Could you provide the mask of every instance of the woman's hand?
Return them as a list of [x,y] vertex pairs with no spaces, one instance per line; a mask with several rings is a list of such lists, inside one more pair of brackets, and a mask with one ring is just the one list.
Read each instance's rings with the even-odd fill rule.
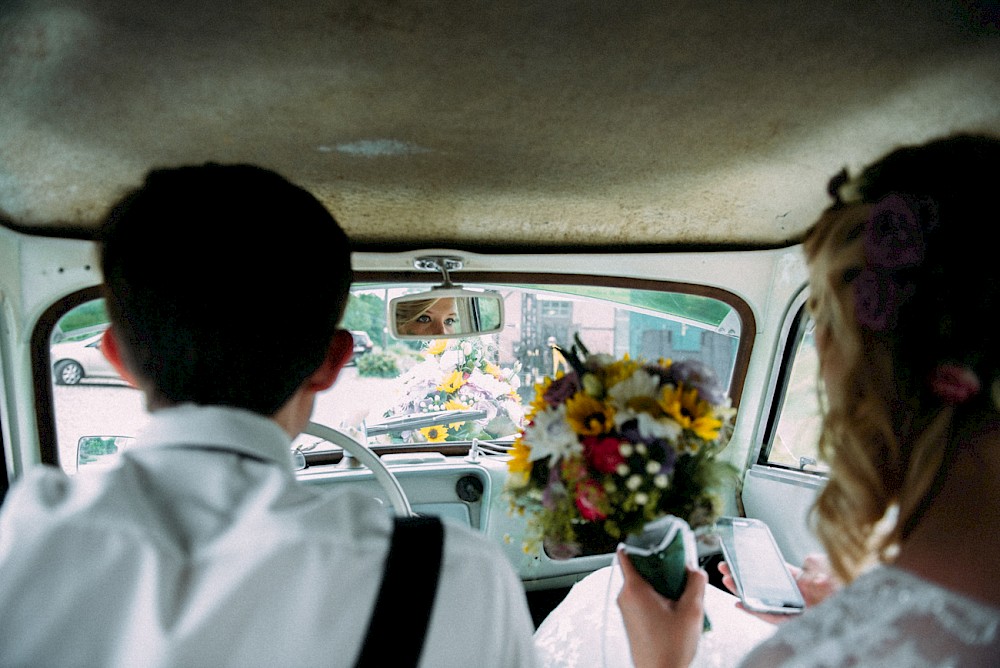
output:
[[703,570],[687,569],[687,583],[681,598],[675,602],[659,594],[636,570],[624,552],[619,550],[618,556],[625,581],[617,600],[624,622],[634,663],[637,668],[677,668],[689,666],[694,657],[703,627],[704,611],[704,594],[708,576]]
[[[825,555],[817,554],[810,554],[805,557],[801,568],[786,564],[796,582],[805,602],[807,607],[818,604],[841,587],[841,581],[833,574]],[[735,595],[739,595],[728,564],[720,561],[718,568],[722,576],[722,584]],[[795,616],[760,613],[748,610],[740,603],[736,603],[738,607],[759,618],[772,623],[777,624],[787,621]]]

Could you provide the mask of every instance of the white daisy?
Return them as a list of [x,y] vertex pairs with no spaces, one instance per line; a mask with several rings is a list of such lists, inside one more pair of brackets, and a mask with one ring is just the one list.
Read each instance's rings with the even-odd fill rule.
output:
[[607,393],[617,408],[625,408],[630,400],[637,397],[648,398],[655,398],[659,382],[658,378],[641,369],[637,369],[628,377],[619,382],[609,389]]
[[576,435],[566,421],[565,405],[561,405],[557,408],[540,412],[535,417],[533,423],[526,428],[524,439],[531,447],[530,461],[535,461],[549,456],[550,464],[561,458],[574,453],[582,452],[582,447]]
[[681,435],[683,431],[682,427],[675,420],[668,418],[656,419],[646,413],[640,413],[636,415],[637,422],[637,426],[640,436],[644,439],[661,439],[671,442],[675,442]]

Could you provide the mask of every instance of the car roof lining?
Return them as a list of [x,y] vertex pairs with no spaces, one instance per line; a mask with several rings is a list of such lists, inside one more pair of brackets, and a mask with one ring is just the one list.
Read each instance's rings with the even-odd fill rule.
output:
[[0,11],[0,220],[15,228],[88,238],[110,204],[153,167],[206,162],[249,162],[272,168],[312,191],[333,213],[361,249],[426,247],[487,248],[695,249],[783,246],[797,241],[826,205],[825,182],[842,167],[856,169],[896,146],[958,131],[1000,132],[1000,35],[997,2],[938,0],[900,4],[832,0],[827,3],[650,1],[611,3],[600,1],[431,2],[226,0],[122,3],[116,0],[10,0]]

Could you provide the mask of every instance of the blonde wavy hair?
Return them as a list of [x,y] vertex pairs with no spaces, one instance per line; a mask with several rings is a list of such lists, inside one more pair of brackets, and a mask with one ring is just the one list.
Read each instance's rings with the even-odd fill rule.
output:
[[[1000,165],[1000,139],[962,136],[896,151],[866,170],[852,186],[853,201],[840,201],[840,191],[830,184],[837,203],[823,214],[803,243],[810,270],[811,295],[807,306],[815,322],[817,345],[825,378],[834,378],[821,393],[823,416],[819,454],[830,466],[829,480],[812,509],[811,520],[837,574],[848,582],[875,560],[891,562],[894,550],[914,528],[946,473],[953,450],[959,446],[963,425],[996,423],[1000,388],[995,337],[983,323],[985,316],[1000,305],[1000,282],[993,250],[974,238],[983,208],[995,211],[990,184]],[[854,281],[865,266],[865,224],[874,203],[889,193],[917,193],[935,200],[940,221],[927,236],[926,257],[912,272],[912,286],[893,326],[877,331],[857,323]],[[984,391],[966,402],[950,402],[935,394],[928,379],[940,365],[954,361],[982,378]]]

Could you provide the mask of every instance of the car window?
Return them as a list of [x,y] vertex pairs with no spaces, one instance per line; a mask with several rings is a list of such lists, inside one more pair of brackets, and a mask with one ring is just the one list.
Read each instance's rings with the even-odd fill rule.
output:
[[100,352],[100,339],[109,324],[103,300],[94,298],[71,309],[58,319],[49,337],[50,370],[58,457],[60,466],[69,474],[75,474],[80,467],[98,468],[108,464],[115,455],[131,443],[130,439],[143,427],[147,419],[142,394],[121,378]]
[[818,460],[817,448],[821,425],[820,400],[820,380],[814,332],[814,323],[803,307],[797,316],[785,358],[782,363],[778,392],[775,398],[776,404],[767,438],[761,452],[760,463],[814,472],[825,473],[828,467]]
[[[377,448],[435,449],[451,454],[454,446],[467,449],[476,440],[510,443],[524,424],[524,415],[534,397],[536,383],[568,368],[557,347],[569,348],[578,340],[592,352],[656,359],[696,358],[710,365],[727,385],[733,378],[743,327],[734,306],[699,294],[617,287],[531,284],[473,286],[497,290],[503,297],[506,321],[501,333],[473,338],[403,341],[392,338],[386,320],[386,306],[393,297],[430,288],[431,284],[364,283],[353,287],[343,324],[354,336],[354,353],[333,387],[318,396],[312,420],[337,428]],[[121,379],[100,355],[100,337],[108,323],[102,299],[95,299],[76,306],[59,318],[50,336],[50,369],[59,463],[69,473],[95,466],[129,446],[146,421],[141,394]],[[309,460],[323,461],[325,454],[339,456],[340,447],[304,434],[291,445]]]

